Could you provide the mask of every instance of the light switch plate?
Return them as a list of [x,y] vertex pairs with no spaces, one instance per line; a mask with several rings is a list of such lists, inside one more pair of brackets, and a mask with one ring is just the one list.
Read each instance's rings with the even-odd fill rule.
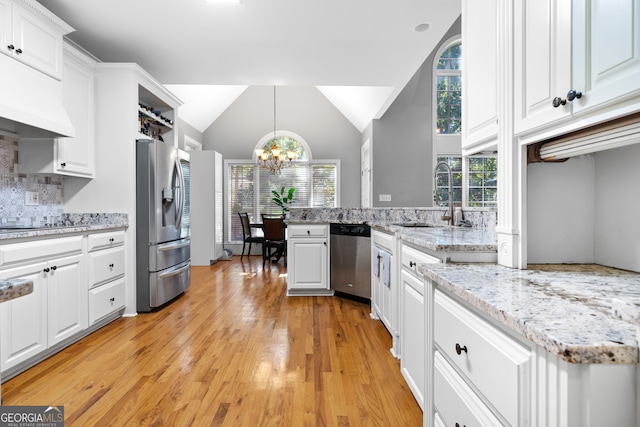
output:
[[39,193],[36,191],[26,191],[25,194],[25,205],[28,206],[34,206],[39,205]]
[[389,194],[379,194],[379,201],[383,201],[390,202],[391,200],[391,195]]

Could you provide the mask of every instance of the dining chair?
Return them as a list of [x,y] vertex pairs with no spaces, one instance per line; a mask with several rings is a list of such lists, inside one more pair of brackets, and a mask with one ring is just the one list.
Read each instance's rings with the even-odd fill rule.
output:
[[249,246],[247,256],[250,256],[251,248],[252,243],[262,244],[264,250],[264,244],[265,238],[258,236],[252,236],[252,230],[247,212],[242,212],[238,213],[242,225],[243,237],[243,247],[242,251],[241,260],[243,257],[245,252],[245,248],[248,242]]
[[263,268],[265,265],[266,261],[275,255],[279,260],[280,256],[284,256],[284,265],[286,266],[287,262],[286,257],[286,245],[285,230],[284,215],[272,216],[262,214],[263,231],[264,235],[263,252]]

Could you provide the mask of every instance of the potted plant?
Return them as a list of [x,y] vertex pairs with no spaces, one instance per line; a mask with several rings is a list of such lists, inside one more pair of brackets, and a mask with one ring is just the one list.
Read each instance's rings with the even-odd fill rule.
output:
[[285,187],[283,186],[280,190],[280,192],[273,190],[272,191],[273,196],[272,200],[282,211],[283,214],[287,214],[289,210],[288,204],[292,203],[293,198],[295,191],[294,187],[289,188],[289,190],[285,192]]

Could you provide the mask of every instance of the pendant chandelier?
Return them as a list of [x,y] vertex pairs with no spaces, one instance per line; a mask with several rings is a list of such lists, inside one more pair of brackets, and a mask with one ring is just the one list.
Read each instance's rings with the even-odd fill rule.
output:
[[269,170],[270,174],[280,174],[283,166],[290,166],[292,161],[295,157],[295,152],[291,151],[287,151],[286,153],[278,146],[276,136],[276,86],[273,87],[273,124],[274,128],[273,133],[273,139],[271,142],[271,148],[266,150],[262,149],[256,149],[255,151],[257,158],[257,163],[263,167]]

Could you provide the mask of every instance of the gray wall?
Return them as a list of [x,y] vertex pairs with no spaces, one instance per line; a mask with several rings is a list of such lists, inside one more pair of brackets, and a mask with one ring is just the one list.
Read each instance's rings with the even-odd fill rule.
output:
[[183,120],[178,118],[179,125],[178,123],[178,146],[184,150],[184,136],[186,135],[195,140],[202,143],[203,141],[203,134],[195,128]]
[[[314,87],[302,87],[280,86],[277,89],[277,110],[276,129],[294,132],[302,137],[309,144],[314,160],[327,159],[341,159],[341,207],[360,207],[360,157],[361,133]],[[262,137],[273,130],[273,86],[250,86],[240,96],[203,134],[203,149],[211,149],[220,152],[224,159],[250,159],[256,145]]]
[[[372,143],[372,206],[377,207],[432,207],[433,165],[433,133],[432,129],[433,77],[433,64],[435,52],[432,52],[383,116],[366,129],[363,135],[363,142],[370,136]],[[442,42],[461,33],[461,25],[459,17],[443,38]],[[379,202],[379,194],[391,194],[391,202]],[[436,52],[441,47],[439,42]]]

